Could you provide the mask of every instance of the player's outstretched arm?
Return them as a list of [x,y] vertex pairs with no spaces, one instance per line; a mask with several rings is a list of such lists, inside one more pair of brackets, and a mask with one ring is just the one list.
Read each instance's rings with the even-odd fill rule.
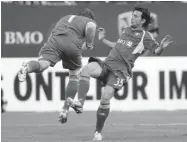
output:
[[114,48],[116,44],[116,42],[112,42],[106,39],[103,39],[102,42],[108,46],[112,48]]
[[159,47],[155,50],[155,54],[158,55],[159,55],[163,52],[166,47],[168,47],[168,45],[174,41],[170,40],[173,38],[169,35],[166,35],[162,40]]
[[93,44],[95,36],[96,30],[96,24],[93,22],[88,22],[86,26],[86,32],[85,30],[86,36],[86,46],[88,49],[92,49],[93,48]]
[[116,42],[112,42],[104,38],[107,36],[105,36],[106,32],[104,28],[99,28],[98,31],[98,39],[104,43],[106,45],[112,48],[114,48],[116,44]]

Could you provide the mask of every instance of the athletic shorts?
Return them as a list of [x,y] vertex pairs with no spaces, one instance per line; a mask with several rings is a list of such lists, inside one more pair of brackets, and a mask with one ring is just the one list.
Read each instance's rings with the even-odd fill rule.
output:
[[88,61],[89,63],[92,62],[96,62],[100,65],[102,69],[102,73],[101,74],[97,79],[100,81],[105,85],[107,85],[112,87],[117,91],[121,89],[127,81],[127,78],[123,78],[125,77],[119,72],[116,72],[110,69],[105,63],[103,63],[105,62],[97,58],[91,57],[90,57]]
[[64,68],[72,70],[83,67],[82,66],[82,61],[81,63],[82,55],[82,50],[73,40],[70,36],[66,35],[56,35],[58,36],[51,35],[48,39],[48,40],[40,50],[39,53],[39,60],[46,60],[51,62],[51,66],[53,67],[56,63],[62,60],[62,64]]

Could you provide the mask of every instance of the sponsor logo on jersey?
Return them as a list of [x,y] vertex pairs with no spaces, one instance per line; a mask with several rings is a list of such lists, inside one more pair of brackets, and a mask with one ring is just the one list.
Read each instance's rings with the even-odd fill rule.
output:
[[126,43],[126,40],[122,39],[118,39],[117,43],[124,44]]
[[132,43],[133,45],[132,41],[128,41],[126,45],[129,47],[132,47]]
[[128,41],[123,39],[118,39],[117,43],[123,44],[124,45],[125,43],[128,48],[132,47],[133,43],[132,41]]
[[135,37],[140,37],[140,33],[135,33]]

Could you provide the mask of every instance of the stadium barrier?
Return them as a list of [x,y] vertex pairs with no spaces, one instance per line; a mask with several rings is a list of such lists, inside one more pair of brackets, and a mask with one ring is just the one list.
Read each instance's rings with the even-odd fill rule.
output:
[[[172,110],[187,109],[187,67],[185,66],[187,61],[187,57],[141,57],[135,62],[135,66],[133,70],[133,77],[123,89],[116,93],[114,97],[111,101],[111,111],[132,111],[155,110]],[[64,94],[68,79],[68,74],[67,70],[62,69],[62,64],[59,62],[54,68],[50,68],[41,74],[30,74],[27,79],[25,83],[20,83],[16,75],[23,61],[36,60],[36,58],[2,58],[1,62],[2,66],[2,73],[1,78],[2,86],[1,90],[4,95],[4,98],[8,103],[5,110],[10,111],[56,111],[60,110],[64,101]],[[97,110],[101,96],[102,92],[102,84],[94,79],[91,79],[91,83],[84,109],[85,110]],[[83,58],[83,64],[86,65],[88,58]]]

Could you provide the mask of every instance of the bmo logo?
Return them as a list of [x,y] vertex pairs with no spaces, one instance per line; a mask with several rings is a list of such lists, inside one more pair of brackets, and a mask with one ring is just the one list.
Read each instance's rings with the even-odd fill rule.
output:
[[32,31],[20,32],[6,31],[5,34],[5,44],[40,44],[42,43],[44,38],[43,39],[43,34],[41,32],[37,31],[30,32]]

